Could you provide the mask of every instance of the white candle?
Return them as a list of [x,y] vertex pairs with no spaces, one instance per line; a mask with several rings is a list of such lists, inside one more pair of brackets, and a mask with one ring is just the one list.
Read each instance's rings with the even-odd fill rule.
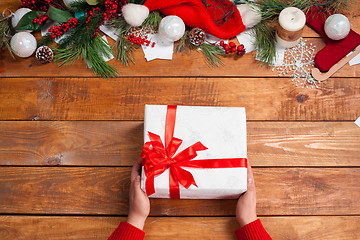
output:
[[293,7],[289,7],[284,9],[280,12],[279,19],[279,26],[275,35],[277,43],[282,47],[289,48],[293,47],[299,43],[303,28],[306,22],[306,17],[303,11],[297,8]]

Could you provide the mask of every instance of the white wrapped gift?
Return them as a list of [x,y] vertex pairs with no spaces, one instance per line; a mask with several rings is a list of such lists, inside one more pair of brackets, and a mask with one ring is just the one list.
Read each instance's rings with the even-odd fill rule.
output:
[[[190,146],[200,141],[207,149],[202,151],[197,151],[197,155],[193,160],[202,160],[217,159],[222,162],[225,159],[231,159],[240,162],[241,159],[246,164],[247,153],[246,134],[246,118],[245,109],[240,107],[213,107],[191,106],[177,106],[173,137],[183,140],[175,155]],[[247,190],[247,169],[245,164],[237,167],[215,168],[181,167],[191,173],[196,183],[197,187],[192,185],[187,189],[179,183],[180,193],[180,198],[185,199],[225,199],[238,198],[241,194]],[[159,135],[164,144],[165,126],[168,106],[164,105],[145,105],[144,134],[144,143],[150,142],[149,132]],[[169,167],[166,170],[154,178],[155,192],[148,197],[161,198],[170,198],[169,175]],[[143,166],[141,180],[141,187],[146,193],[146,177],[144,168]]]

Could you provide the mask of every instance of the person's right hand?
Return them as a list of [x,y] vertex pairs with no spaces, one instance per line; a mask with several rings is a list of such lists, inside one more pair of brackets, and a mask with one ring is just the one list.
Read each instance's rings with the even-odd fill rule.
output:
[[236,216],[237,220],[240,225],[240,227],[242,227],[256,220],[257,220],[256,207],[256,193],[254,179],[252,170],[248,160],[247,177],[247,191],[243,194],[242,194],[238,200],[236,210]]
[[142,161],[141,157],[134,165],[132,168],[131,177],[131,182],[129,194],[129,210],[127,222],[140,229],[143,230],[144,224],[146,219],[150,212],[150,202],[145,192],[141,189],[140,184],[140,172]]

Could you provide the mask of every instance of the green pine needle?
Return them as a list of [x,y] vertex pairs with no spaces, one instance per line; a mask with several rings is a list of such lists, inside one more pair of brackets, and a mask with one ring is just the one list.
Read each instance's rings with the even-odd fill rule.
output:
[[87,43],[78,44],[74,44],[70,45],[65,48],[54,48],[55,55],[54,62],[59,64],[59,66],[69,65],[73,63],[80,58],[84,59],[92,69],[94,73],[103,78],[117,77],[117,73],[116,69],[104,60],[102,54],[106,57],[110,57],[112,51],[108,43],[107,43],[100,37],[98,37]]
[[149,16],[145,19],[142,25],[143,26],[150,26],[154,28],[154,29],[158,29],[160,22],[162,19],[162,17],[159,11],[155,10],[155,11],[150,12]]
[[12,32],[11,22],[11,18],[7,17],[0,17],[0,50],[4,47],[6,47],[8,50],[11,56],[15,59],[15,57],[13,53],[11,48],[10,43],[11,38],[10,35]]
[[204,43],[199,46],[199,47],[204,55],[205,55],[205,59],[208,64],[212,67],[217,67],[221,65],[223,65],[223,63],[220,57],[221,56],[225,54],[224,50],[214,45],[206,43]]
[[[356,4],[354,0],[330,0],[326,1],[322,0],[290,0],[286,1],[276,0],[260,0],[257,2],[253,0],[244,0],[249,3],[256,5],[260,7],[260,13],[262,16],[262,20],[259,24],[254,27],[255,37],[255,47],[257,50],[257,55],[258,59],[263,63],[260,64],[267,64],[272,65],[275,61],[276,54],[274,38],[275,34],[275,25],[277,24],[279,15],[282,10],[287,7],[296,7],[306,12],[310,7],[315,6],[319,9],[319,13],[324,12],[324,13],[335,12],[350,13],[352,7]],[[237,1],[234,2],[237,4],[242,4]]]

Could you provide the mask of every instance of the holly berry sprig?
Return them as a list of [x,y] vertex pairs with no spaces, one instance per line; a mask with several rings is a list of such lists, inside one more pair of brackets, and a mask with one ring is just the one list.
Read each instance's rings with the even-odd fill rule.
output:
[[49,18],[47,15],[48,14],[42,14],[44,15],[39,14],[38,17],[34,18],[33,23],[41,24]]
[[151,43],[151,47],[155,47],[155,42],[150,43],[152,42],[148,40],[147,41],[147,36],[143,37],[139,36],[135,36],[135,34],[131,34],[128,38],[128,40],[132,43],[140,46],[143,45],[150,46]]
[[237,55],[240,56],[244,55],[246,52],[243,44],[241,44],[237,46],[236,45],[234,42],[230,42],[229,44],[225,44],[224,41],[220,41],[220,46],[224,49],[226,54],[228,54],[236,52]]

